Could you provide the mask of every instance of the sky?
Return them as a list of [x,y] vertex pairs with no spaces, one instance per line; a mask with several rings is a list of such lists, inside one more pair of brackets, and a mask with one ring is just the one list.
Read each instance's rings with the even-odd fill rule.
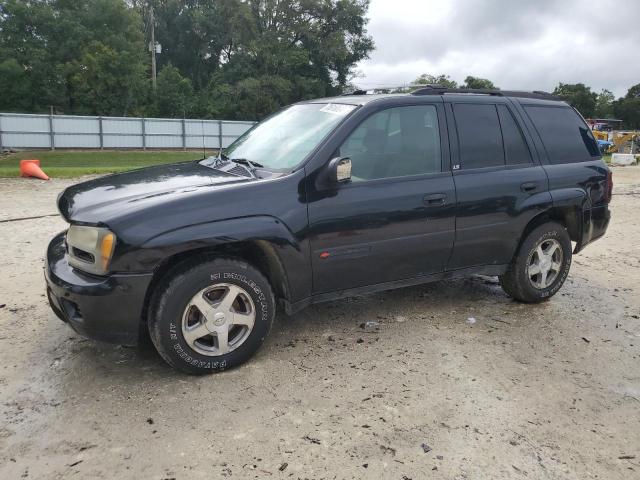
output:
[[625,95],[630,86],[640,83],[640,0],[423,0],[370,0],[368,31],[377,46],[368,59],[358,65],[359,76],[352,82],[360,88],[369,88],[410,83],[422,73],[447,74],[460,84],[467,75],[491,79],[501,89],[552,91],[558,83],[584,83],[597,92],[604,88],[611,90],[617,97]]

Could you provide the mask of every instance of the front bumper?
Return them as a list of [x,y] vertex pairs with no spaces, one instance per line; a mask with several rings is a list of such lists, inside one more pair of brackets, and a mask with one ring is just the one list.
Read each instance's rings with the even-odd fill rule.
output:
[[134,345],[138,342],[146,293],[153,274],[135,274],[111,275],[100,277],[86,274],[75,269],[69,265],[64,240],[66,234],[62,233],[53,238],[48,247],[45,269],[45,275],[47,287],[47,294],[51,308],[58,317],[68,324],[79,334],[97,340],[125,345]]

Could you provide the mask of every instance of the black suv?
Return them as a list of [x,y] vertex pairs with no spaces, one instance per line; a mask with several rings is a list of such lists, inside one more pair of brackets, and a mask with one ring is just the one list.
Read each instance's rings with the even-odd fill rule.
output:
[[59,196],[59,210],[71,226],[49,243],[46,265],[47,292],[52,310],[79,333],[93,338],[128,345],[135,344],[147,328],[160,355],[172,366],[190,373],[213,372],[242,363],[256,351],[267,335],[279,304],[289,315],[313,303],[470,274],[496,275],[509,296],[524,302],[540,302],[556,294],[568,275],[572,255],[603,234],[609,224],[612,178],[588,126],[575,110],[550,94],[500,91],[452,90],[428,86],[407,94],[366,95],[362,92],[347,96],[302,102],[288,107],[258,124],[214,158],[154,167],[108,176],[69,187]]

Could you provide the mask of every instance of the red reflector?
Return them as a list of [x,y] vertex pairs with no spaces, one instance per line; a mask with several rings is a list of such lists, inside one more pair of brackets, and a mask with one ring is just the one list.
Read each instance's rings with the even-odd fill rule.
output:
[[322,259],[325,259],[329,257],[330,255],[330,253],[325,251],[325,252],[320,253],[319,257]]

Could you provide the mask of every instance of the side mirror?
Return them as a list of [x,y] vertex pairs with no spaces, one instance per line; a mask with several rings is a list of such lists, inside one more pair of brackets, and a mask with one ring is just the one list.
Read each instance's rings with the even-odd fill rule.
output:
[[351,174],[352,166],[351,159],[347,157],[338,157],[333,159],[329,162],[328,169],[328,175],[330,183],[345,183],[351,181]]

